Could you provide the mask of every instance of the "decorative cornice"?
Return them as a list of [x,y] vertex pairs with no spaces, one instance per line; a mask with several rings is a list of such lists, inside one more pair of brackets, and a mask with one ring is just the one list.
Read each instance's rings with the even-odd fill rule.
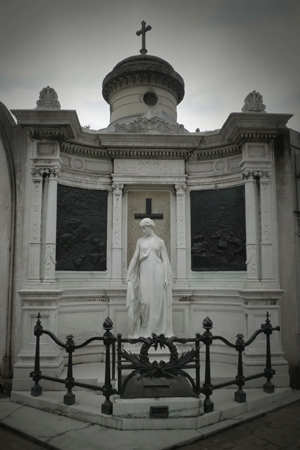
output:
[[68,303],[82,303],[86,302],[93,303],[105,302],[108,303],[110,299],[108,296],[104,295],[103,296],[93,297],[83,297],[85,296],[79,297],[63,297],[61,300],[61,304]]
[[35,109],[33,110],[11,110],[12,114],[16,117],[19,125],[26,129],[27,128],[31,134],[36,136],[38,139],[55,138],[57,136],[62,139],[73,139],[82,131],[76,111],[71,110]]
[[264,114],[252,112],[231,113],[220,131],[220,135],[228,142],[238,144],[242,144],[246,142],[270,142],[285,128],[288,121],[293,115],[292,114],[266,113]]
[[[192,150],[189,148],[177,149],[171,148],[166,150],[161,143],[161,148],[154,148],[157,142],[154,142],[152,147],[148,148],[134,148],[134,144],[128,148],[124,147],[118,148],[104,148],[90,147],[69,142],[63,142],[60,146],[61,152],[67,154],[96,159],[114,159],[112,158],[125,159],[188,159]],[[142,146],[142,142],[138,144]],[[124,146],[126,144],[122,141]]]
[[237,155],[242,153],[242,148],[238,145],[234,145],[232,146],[222,147],[220,148],[195,150],[189,159],[189,161],[196,161],[207,160],[218,159],[227,157]]
[[63,142],[60,146],[61,152],[67,154],[86,157],[96,159],[106,159],[110,157],[107,150],[105,149],[93,147],[89,147],[77,144],[75,144],[67,142]]
[[246,141],[247,142],[269,142],[273,140],[277,135],[277,133],[258,133],[254,132],[252,133],[240,133],[240,135],[238,141],[239,142],[241,143]]
[[43,139],[51,140],[55,140],[61,142],[62,142],[67,139],[68,135],[69,135],[68,130],[64,127],[44,127],[40,129],[35,129],[30,131],[30,135],[33,139],[38,140],[45,140]]
[[186,150],[174,149],[170,150],[152,149],[113,149],[107,150],[108,154],[111,158],[124,159],[187,159],[190,154],[190,152]]

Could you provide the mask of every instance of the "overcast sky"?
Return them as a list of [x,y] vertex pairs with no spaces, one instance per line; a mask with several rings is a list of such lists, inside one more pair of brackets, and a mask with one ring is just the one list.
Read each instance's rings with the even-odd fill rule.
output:
[[142,39],[135,34],[141,27],[141,21],[144,20],[153,27],[147,34],[146,46],[149,54],[161,57],[169,62],[185,81],[185,96],[178,108],[178,119],[190,132],[199,127],[201,131],[217,129],[221,127],[230,113],[240,111],[246,95],[255,89],[262,94],[268,113],[293,113],[294,117],[289,121],[288,126],[300,132],[300,0],[79,0],[5,0],[0,7],[0,100],[10,109],[34,109],[41,89],[49,85],[57,91],[62,109],[76,109],[81,124],[97,130],[106,127],[109,122],[109,107],[102,97],[102,81],[117,63],[127,57],[139,54]]

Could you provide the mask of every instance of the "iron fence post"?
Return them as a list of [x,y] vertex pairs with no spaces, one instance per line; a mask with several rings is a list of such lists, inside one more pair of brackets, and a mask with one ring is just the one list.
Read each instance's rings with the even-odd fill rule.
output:
[[203,385],[202,391],[206,397],[204,401],[204,413],[214,412],[214,403],[210,400],[210,396],[211,396],[213,392],[211,380],[210,354],[210,346],[213,340],[212,338],[212,334],[210,330],[213,328],[213,324],[210,318],[206,317],[203,322],[203,327],[205,331],[203,335],[202,340],[206,347],[205,370],[205,381]]
[[195,346],[195,347],[197,351],[195,358],[196,366],[196,385],[197,395],[199,395],[201,390],[200,387],[200,333],[196,333]]
[[116,345],[115,340],[113,340],[112,345],[112,379],[115,383],[116,379],[115,371],[116,357]]
[[68,391],[64,396],[64,404],[69,405],[71,405],[75,403],[75,395],[72,391],[72,390],[74,386],[73,367],[72,360],[72,355],[75,349],[75,343],[74,345],[73,335],[69,335],[65,338],[67,339],[66,344],[66,351],[68,354],[68,362],[67,377],[65,381],[65,387],[66,387]]
[[39,312],[37,316],[37,321],[35,326],[34,329],[34,334],[36,337],[35,361],[34,371],[30,373],[30,375],[35,383],[34,385],[31,389],[31,396],[37,397],[41,395],[42,395],[42,388],[39,384],[40,378],[41,380],[40,359],[40,337],[43,333],[43,327],[40,320],[41,316]]
[[238,370],[236,378],[236,383],[238,387],[238,389],[235,393],[235,401],[242,403],[246,402],[246,394],[243,389],[243,387],[245,383],[245,378],[243,373],[243,369],[242,352],[244,351],[245,347],[244,338],[243,334],[239,334],[235,337],[237,337],[236,344],[236,349],[238,352]]
[[271,368],[271,355],[270,340],[270,336],[272,333],[272,326],[270,322],[269,315],[267,311],[265,324],[262,324],[261,327],[264,331],[264,333],[266,336],[266,367],[264,371],[264,376],[265,376],[267,380],[263,387],[264,392],[269,393],[273,393],[274,391],[274,386],[270,379],[272,379],[274,374],[275,374],[275,370]]
[[112,387],[111,381],[110,360],[110,347],[115,339],[113,335],[110,331],[113,327],[113,323],[111,319],[107,317],[103,324],[103,327],[105,331],[103,338],[104,345],[106,346],[106,350],[105,373],[105,381],[103,387],[103,395],[105,396],[105,400],[101,407],[101,412],[108,415],[112,414],[113,405],[110,400],[110,396],[115,392]]
[[119,395],[121,394],[122,382],[121,375],[122,377],[122,368],[121,363],[122,359],[121,354],[122,346],[121,348],[122,342],[121,344],[122,334],[119,333],[117,336],[117,349],[118,353],[117,360],[118,386],[117,390]]

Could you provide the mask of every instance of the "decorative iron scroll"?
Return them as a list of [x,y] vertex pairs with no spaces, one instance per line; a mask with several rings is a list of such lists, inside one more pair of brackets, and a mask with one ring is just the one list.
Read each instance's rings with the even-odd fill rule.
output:
[[246,250],[245,197],[244,186],[239,186],[226,189],[199,191],[191,191],[191,267],[193,271],[241,271],[246,270]]
[[58,185],[57,210],[57,229],[56,270],[79,271],[106,271],[106,266],[107,221],[107,191],[93,190],[76,188],[62,185]]

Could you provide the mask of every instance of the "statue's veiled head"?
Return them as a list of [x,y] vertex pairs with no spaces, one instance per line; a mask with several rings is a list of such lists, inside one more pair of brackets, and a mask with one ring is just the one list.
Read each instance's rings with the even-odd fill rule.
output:
[[139,225],[141,228],[145,227],[149,227],[153,229],[155,228],[155,225],[152,219],[148,218],[145,218],[140,221]]

